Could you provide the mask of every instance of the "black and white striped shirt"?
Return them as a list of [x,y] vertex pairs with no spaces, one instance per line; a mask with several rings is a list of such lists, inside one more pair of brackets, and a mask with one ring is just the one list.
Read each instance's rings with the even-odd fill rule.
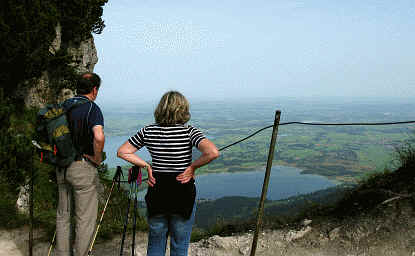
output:
[[152,167],[154,172],[182,172],[192,163],[192,146],[198,147],[201,140],[205,138],[205,137],[201,131],[189,125],[185,125],[161,126],[156,124],[152,124],[144,127],[133,136],[129,138],[128,142],[138,149],[144,146],[148,149],[152,158]]

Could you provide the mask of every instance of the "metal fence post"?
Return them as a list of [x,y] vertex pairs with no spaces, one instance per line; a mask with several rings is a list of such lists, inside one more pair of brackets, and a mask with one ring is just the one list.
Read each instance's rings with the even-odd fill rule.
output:
[[260,229],[262,222],[262,218],[264,210],[264,203],[265,201],[268,188],[269,181],[272,164],[277,135],[278,131],[278,127],[280,120],[281,111],[277,110],[275,114],[275,116],[272,135],[271,142],[269,149],[269,151],[266,169],[262,191],[261,197],[258,209],[257,216],[256,228],[252,244],[250,256],[255,256],[255,254],[257,246],[257,242]]

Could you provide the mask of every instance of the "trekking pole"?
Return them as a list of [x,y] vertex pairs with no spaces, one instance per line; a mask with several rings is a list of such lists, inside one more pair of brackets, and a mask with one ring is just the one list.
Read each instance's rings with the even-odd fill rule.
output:
[[52,251],[53,245],[55,241],[56,235],[56,230],[55,230],[51,243],[49,248],[48,255],[49,256],[50,256]]
[[135,246],[135,240],[136,224],[137,207],[137,183],[134,183],[135,191],[134,208],[134,214],[133,225],[133,229],[132,246],[132,254],[130,255],[134,256]]
[[97,227],[92,241],[87,255],[90,256],[99,230],[101,224],[110,198],[114,187],[116,182],[120,180],[120,176],[122,173],[121,167],[117,165],[117,169],[115,174],[113,180],[109,195],[107,199],[103,210],[101,216],[100,220]]
[[132,247],[132,256],[136,255],[135,254],[135,236],[136,230],[137,212],[137,198],[138,188],[140,184],[141,186],[141,179],[142,177],[141,172],[141,168],[135,166],[131,169],[133,169],[133,175],[135,179],[134,182],[135,191],[134,210],[133,230]]
[[124,227],[121,241],[120,256],[124,255],[123,254],[123,248],[126,234],[128,222],[129,212],[131,202],[132,190],[132,184],[130,184],[130,190],[128,194],[128,198],[127,209],[126,215],[124,223]]
[[125,239],[128,223],[129,211],[131,203],[131,200],[133,196],[133,193],[135,193],[134,206],[133,210],[134,210],[133,230],[132,247],[132,255],[134,255],[135,251],[135,240],[136,220],[137,198],[137,196],[138,186],[141,185],[142,179],[141,169],[137,166],[133,166],[133,167],[129,169],[128,180],[129,185],[130,183],[130,188],[128,196],[128,200],[126,216],[124,223],[124,227],[121,242],[120,252],[120,256],[124,255],[123,254],[123,250]]
[[30,211],[30,221],[29,240],[29,256],[32,256],[33,254],[33,233],[34,213],[34,177],[35,179],[34,170],[34,160],[35,148],[32,148],[31,153],[31,172],[30,191],[30,195],[29,193],[30,199],[30,207],[29,205]]

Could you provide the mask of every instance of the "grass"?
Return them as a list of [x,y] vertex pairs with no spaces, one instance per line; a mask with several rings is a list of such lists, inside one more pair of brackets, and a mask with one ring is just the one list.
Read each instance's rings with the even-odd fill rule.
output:
[[[363,214],[369,214],[384,202],[389,199],[396,196],[407,197],[412,197],[415,193],[415,186],[413,186],[415,179],[415,153],[414,140],[408,140],[405,144],[396,149],[394,162],[397,162],[397,167],[393,170],[384,168],[383,171],[372,172],[370,175],[365,176],[358,181],[357,185],[344,191],[339,200],[332,204],[324,205],[310,201],[307,205],[300,209],[298,215],[286,216],[277,215],[264,217],[262,229],[277,229],[289,226],[295,226],[303,219],[311,219],[315,222],[323,222],[329,219],[335,219],[339,220],[351,218]],[[238,233],[248,232],[254,229],[256,220],[252,219],[244,220],[238,220],[228,221],[220,220],[210,229],[206,231],[197,228],[192,236],[192,241],[197,241],[201,239],[215,235],[229,236]]]
[[358,181],[358,185],[346,192],[344,196],[336,204],[328,206],[323,206],[315,207],[300,217],[305,218],[310,218],[329,217],[341,219],[369,213],[383,202],[395,196],[402,196],[413,195],[415,191],[413,184],[415,177],[415,151],[412,143],[407,143],[396,150],[398,166],[395,170],[387,169],[386,168],[382,171],[373,172],[369,175],[367,175]]

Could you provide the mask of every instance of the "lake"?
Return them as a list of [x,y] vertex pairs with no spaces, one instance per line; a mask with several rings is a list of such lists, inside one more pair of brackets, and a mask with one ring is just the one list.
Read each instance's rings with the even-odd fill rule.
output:
[[[129,139],[130,136],[107,136],[106,138],[104,151],[106,152],[107,158],[105,162],[111,168],[118,166],[129,165],[129,163],[117,157],[116,154],[118,148]],[[142,158],[147,161],[151,159],[150,155],[146,148],[145,148],[138,150],[138,155]],[[135,134],[131,134],[131,136],[133,135]]]
[[[260,197],[261,195],[265,172],[265,167],[264,170],[251,172],[227,173],[201,175],[196,177],[197,190],[199,199],[215,199],[226,196]],[[277,166],[273,166],[270,176],[270,180],[267,195],[267,199],[272,200],[278,200],[301,194],[309,193],[337,185],[323,176],[305,174],[301,174],[301,170],[293,167]]]
[[[227,196],[236,196],[257,197],[261,196],[263,180],[264,180],[265,169],[251,172],[229,173],[210,174],[202,175],[196,177],[197,191],[197,199],[215,199]],[[267,199],[272,200],[277,200],[301,194],[309,193],[336,185],[335,183],[322,176],[306,174],[301,174],[301,170],[297,168],[282,166],[275,166],[271,169],[269,188],[267,194]],[[107,158],[106,162],[110,167],[114,167],[118,165],[127,165],[128,163],[116,157],[116,150],[121,145],[130,137],[128,136],[108,136],[106,139],[105,150],[107,153]],[[150,156],[147,150],[144,148],[137,153],[145,160],[150,160]],[[140,200],[143,200],[144,192],[140,193]]]

